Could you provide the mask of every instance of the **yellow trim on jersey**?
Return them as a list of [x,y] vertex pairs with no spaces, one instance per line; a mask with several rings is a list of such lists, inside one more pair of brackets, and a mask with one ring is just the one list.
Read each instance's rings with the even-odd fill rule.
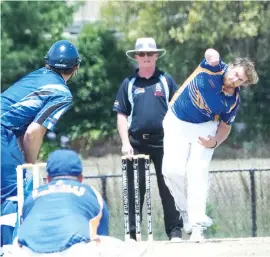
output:
[[97,237],[97,232],[100,222],[100,221],[102,217],[103,204],[103,200],[100,194],[97,190],[92,187],[91,187],[94,192],[96,195],[98,202],[100,206],[100,210],[98,214],[94,217],[89,220],[89,227],[90,235],[90,239],[95,239],[93,238]]
[[170,102],[169,104],[171,107],[184,90],[195,77],[200,73],[206,73],[210,75],[222,75],[224,72],[225,71],[213,72],[207,69],[203,68],[199,65],[194,71],[185,81],[182,85],[176,92]]
[[215,122],[216,121],[219,121],[220,117],[220,116],[216,114],[214,117]]
[[239,92],[236,92],[236,99],[234,104],[233,104],[228,112],[229,113],[234,109],[237,103],[239,96]]

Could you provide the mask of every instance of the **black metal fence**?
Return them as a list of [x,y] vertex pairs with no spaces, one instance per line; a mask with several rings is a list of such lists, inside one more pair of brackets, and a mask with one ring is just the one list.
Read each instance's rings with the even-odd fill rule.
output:
[[[270,168],[268,169],[249,169],[227,170],[222,170],[210,171],[210,186],[209,193],[210,211],[216,222],[220,227],[214,228],[213,235],[217,237],[242,237],[249,236],[256,237],[258,234],[258,208],[260,213],[260,219],[259,223],[264,223],[260,226],[260,231],[259,236],[270,235],[270,216],[269,212],[270,206],[270,192],[269,188],[270,180]],[[121,174],[115,174],[111,175],[85,176],[91,184],[92,180],[97,180],[98,188],[101,192],[104,198],[113,214],[112,222],[118,225],[112,228],[114,236],[121,236],[121,230],[123,225],[123,221],[121,221],[122,209]],[[155,207],[158,218],[162,217],[162,211],[159,203]],[[159,201],[157,189],[155,187],[153,194],[152,200]],[[151,173],[151,180],[155,179],[155,173]],[[162,234],[162,229],[157,234]],[[161,222],[157,222],[158,226]]]
[[259,172],[269,172],[270,170],[270,169],[258,169],[252,168],[254,169],[250,169],[232,170],[224,170],[210,171],[210,174],[232,172],[249,172],[250,188],[250,198],[251,218],[251,225],[252,223],[251,235],[252,237],[256,237],[257,235],[257,220],[256,201],[257,198],[256,193],[256,187],[255,174]]

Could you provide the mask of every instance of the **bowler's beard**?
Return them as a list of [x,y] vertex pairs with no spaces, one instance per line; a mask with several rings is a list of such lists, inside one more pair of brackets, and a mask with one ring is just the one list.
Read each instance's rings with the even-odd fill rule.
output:
[[233,83],[235,82],[230,82],[230,80],[229,79],[225,77],[224,80],[224,87],[229,88],[236,88],[235,84]]

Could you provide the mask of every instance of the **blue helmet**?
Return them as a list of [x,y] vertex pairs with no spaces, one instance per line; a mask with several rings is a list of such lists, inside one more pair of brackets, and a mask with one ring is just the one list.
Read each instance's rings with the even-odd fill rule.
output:
[[77,49],[72,43],[67,40],[62,40],[55,42],[50,48],[47,54],[44,58],[46,63],[47,64],[52,67],[63,70],[72,68],[80,63],[81,61],[78,50]]

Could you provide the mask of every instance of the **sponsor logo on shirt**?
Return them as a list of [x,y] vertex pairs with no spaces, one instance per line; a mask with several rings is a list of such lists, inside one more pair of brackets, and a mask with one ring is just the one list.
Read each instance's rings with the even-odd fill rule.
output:
[[143,88],[136,88],[134,92],[134,94],[138,94],[146,92],[145,91],[145,89]]
[[162,88],[159,82],[158,84],[157,82],[154,94],[156,96],[163,96]]

